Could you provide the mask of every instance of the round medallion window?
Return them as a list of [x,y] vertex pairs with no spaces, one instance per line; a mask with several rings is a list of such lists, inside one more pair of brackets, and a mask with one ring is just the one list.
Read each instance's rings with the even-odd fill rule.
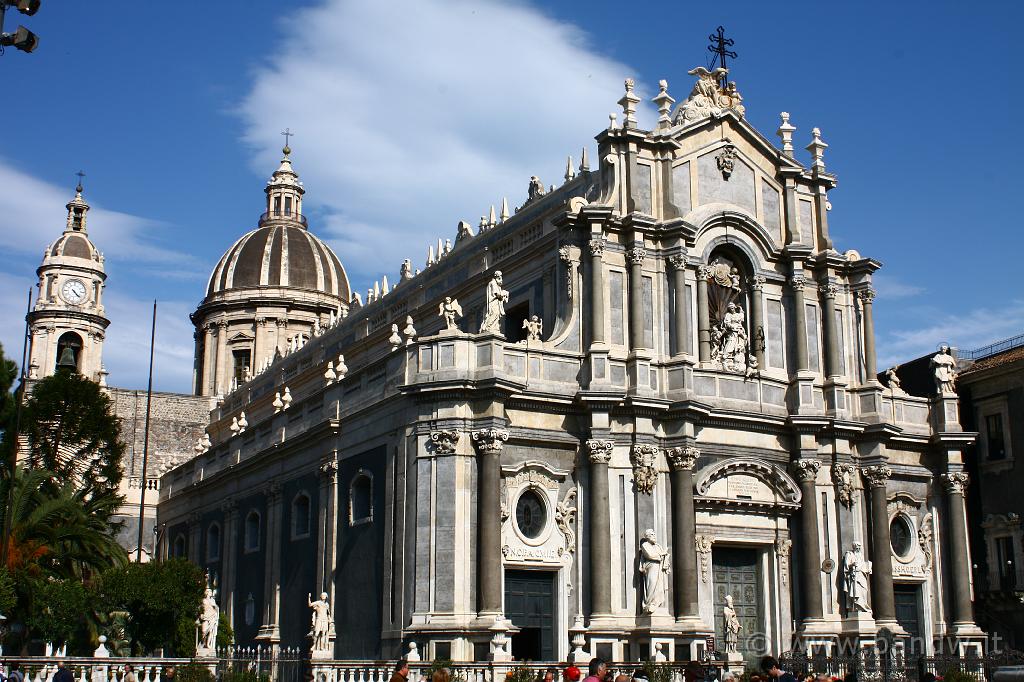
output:
[[536,539],[543,532],[546,522],[546,508],[538,493],[532,490],[526,490],[520,495],[516,507],[516,523],[523,536],[530,539]]
[[910,554],[913,547],[913,538],[914,532],[910,522],[904,515],[898,515],[892,519],[890,526],[890,539],[893,552],[900,557],[906,557]]

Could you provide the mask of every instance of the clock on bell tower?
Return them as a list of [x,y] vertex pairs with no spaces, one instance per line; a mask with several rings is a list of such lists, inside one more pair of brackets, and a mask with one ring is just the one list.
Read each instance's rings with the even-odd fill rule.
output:
[[72,363],[78,372],[95,381],[105,383],[105,369],[102,363],[102,346],[109,321],[106,317],[102,300],[105,279],[104,258],[89,238],[86,229],[86,219],[89,208],[82,195],[83,188],[79,181],[75,196],[67,205],[67,222],[63,234],[46,248],[42,262],[38,270],[38,295],[28,318],[31,342],[29,379],[37,379],[53,374],[59,365],[64,366]]

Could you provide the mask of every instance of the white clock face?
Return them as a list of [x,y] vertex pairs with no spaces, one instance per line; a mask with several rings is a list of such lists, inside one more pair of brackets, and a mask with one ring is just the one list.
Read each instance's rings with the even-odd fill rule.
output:
[[65,282],[61,289],[61,294],[65,301],[74,305],[78,305],[84,302],[87,297],[87,292],[85,284],[81,280],[75,279],[70,279]]

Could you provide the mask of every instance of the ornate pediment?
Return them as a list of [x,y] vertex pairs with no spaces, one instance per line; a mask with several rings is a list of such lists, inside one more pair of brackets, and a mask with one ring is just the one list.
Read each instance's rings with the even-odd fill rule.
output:
[[776,504],[781,503],[794,505],[800,502],[801,495],[798,484],[780,467],[771,463],[750,458],[741,457],[727,459],[707,467],[700,472],[695,482],[696,493],[700,496],[717,500],[744,503]]

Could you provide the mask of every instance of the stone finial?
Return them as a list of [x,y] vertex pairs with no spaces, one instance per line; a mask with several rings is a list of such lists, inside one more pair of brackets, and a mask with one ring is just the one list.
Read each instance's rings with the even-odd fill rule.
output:
[[374,300],[379,300],[381,296],[381,289],[379,281],[374,281],[373,292]]
[[237,434],[239,431],[239,426],[237,417],[233,417],[231,425],[230,424],[230,429],[233,434]]
[[288,409],[293,399],[290,392],[290,388],[286,386],[283,393],[281,398],[283,405],[283,409],[286,410]]
[[625,93],[618,103],[622,108],[624,115],[623,127],[629,129],[635,129],[637,125],[635,114],[637,105],[641,100],[634,92],[634,78],[628,78],[624,80]]
[[571,155],[567,156],[566,168],[564,178],[565,182],[569,182],[574,179],[576,174]]
[[819,172],[825,172],[825,165],[823,157],[825,150],[829,145],[824,142],[821,137],[821,133],[819,128],[816,127],[812,129],[812,141],[808,144],[806,148],[812,155],[812,167]]
[[510,213],[508,204],[507,197],[503,197],[501,205],[500,222],[503,223],[510,217]]
[[583,146],[581,153],[581,160],[579,169],[582,173],[590,170],[587,148]]
[[239,433],[244,433],[248,426],[248,422],[244,411],[241,411],[238,418]]
[[327,368],[324,373],[324,378],[327,385],[333,384],[337,380],[337,375],[334,369],[332,361],[327,361]]
[[408,315],[406,319],[405,329],[403,329],[403,333],[406,337],[405,345],[410,345],[415,342],[417,334],[412,316]]
[[272,404],[275,413],[279,413],[284,408],[284,404],[281,393],[279,392],[275,392],[275,396]]
[[388,340],[392,347],[392,351],[397,350],[402,344],[402,339],[399,333],[399,329],[397,324],[391,324],[391,334]]
[[410,641],[408,645],[408,650],[405,656],[405,660],[411,662],[419,662],[421,659],[418,649],[418,644],[414,641]]
[[440,237],[437,240],[437,248],[436,252],[438,261],[446,255],[443,247],[443,243]]
[[666,80],[659,80],[659,94],[651,100],[657,105],[659,113],[658,124],[658,128],[662,129],[671,127],[671,108],[675,101],[667,92],[668,84]]
[[344,378],[347,374],[348,370],[343,354],[339,354],[338,359],[335,366],[335,371],[339,380]]
[[492,228],[496,226],[497,223],[495,207],[493,204],[490,207],[488,217],[488,228]]
[[617,123],[617,113],[613,112],[609,114],[609,130],[614,130],[618,128]]
[[793,133],[797,128],[790,124],[790,114],[787,112],[780,112],[781,122],[776,134],[780,137],[783,147],[783,153],[792,159],[794,152],[793,141]]
[[381,288],[382,296],[390,294],[391,288],[388,281],[387,275],[382,275],[382,283]]
[[426,267],[430,267],[435,263],[435,259],[433,245],[428,245],[428,250],[427,254]]

